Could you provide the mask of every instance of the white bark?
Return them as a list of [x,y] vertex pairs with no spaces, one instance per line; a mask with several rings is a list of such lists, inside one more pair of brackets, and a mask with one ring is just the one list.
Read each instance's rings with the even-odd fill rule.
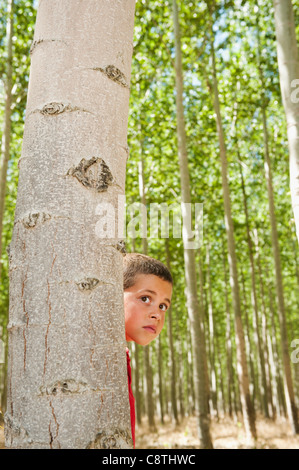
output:
[[287,131],[289,147],[290,177],[290,183],[292,202],[298,240],[299,242],[299,57],[295,29],[294,13],[291,0],[274,0],[275,18],[277,45],[277,52],[282,98],[286,116],[287,124]]
[[127,127],[135,0],[88,0],[40,0],[34,40],[31,50],[32,58],[25,126],[14,228],[10,254],[10,291],[8,404],[6,418],[6,446],[13,448],[132,448],[126,363],[123,303],[122,257],[117,239],[100,239],[96,236],[97,204],[105,202],[117,207],[117,196],[124,193],[127,146]]

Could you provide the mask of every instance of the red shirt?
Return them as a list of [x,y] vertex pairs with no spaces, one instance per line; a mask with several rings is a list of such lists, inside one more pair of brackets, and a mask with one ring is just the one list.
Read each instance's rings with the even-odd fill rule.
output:
[[135,449],[135,401],[132,390],[131,386],[132,382],[131,370],[129,353],[129,349],[127,348],[126,347],[127,361],[127,369],[128,381],[129,399],[130,407],[131,427],[132,436],[134,447]]

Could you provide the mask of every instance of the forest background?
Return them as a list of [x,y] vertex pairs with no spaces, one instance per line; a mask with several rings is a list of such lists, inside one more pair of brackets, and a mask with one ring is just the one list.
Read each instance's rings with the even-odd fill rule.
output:
[[[286,320],[296,404],[299,408],[299,353],[295,354],[299,341],[299,268],[298,249],[289,188],[289,158],[285,116],[281,98],[277,58],[273,3],[268,1],[218,1],[213,17],[214,44],[219,96],[228,162],[228,171],[241,298],[242,316],[250,381],[250,393],[258,418],[281,422],[287,415],[283,381],[283,371],[274,264],[265,167],[265,146],[269,149],[285,303]],[[235,423],[242,422],[239,386],[237,378],[237,356],[232,294],[229,281],[228,257],[219,153],[219,138],[212,93],[213,83],[213,69],[208,14],[205,2],[181,1],[179,5],[184,83],[184,105],[192,203],[203,203],[203,243],[196,253],[198,288],[204,319],[210,391],[210,414],[215,422],[230,416]],[[146,203],[180,203],[181,193],[177,139],[174,32],[171,2],[141,0],[136,2],[128,139],[130,156],[127,163],[126,197],[128,204],[146,199]],[[170,265],[175,285],[170,321],[158,340],[151,345],[148,351],[151,366],[154,416],[149,416],[150,407],[146,398],[148,387],[146,362],[139,351],[134,386],[138,401],[137,420],[140,431],[146,421],[154,431],[158,422],[183,421],[195,415],[194,382],[191,371],[193,358],[190,336],[190,325],[186,304],[183,241],[171,238],[148,238],[147,253]],[[37,5],[34,1],[14,0],[12,49],[12,84],[10,156],[7,172],[2,237],[0,302],[0,380],[1,410],[5,412],[6,394],[6,354],[9,299],[8,256],[7,252],[13,228],[18,179],[18,162],[21,152],[30,62],[30,48],[32,44]],[[0,135],[4,128],[5,100],[4,84],[7,77],[7,2],[2,0],[0,6]],[[253,253],[259,316],[257,324],[252,303],[252,286],[250,249]],[[144,240],[127,238],[127,251],[144,251]],[[262,371],[256,333],[259,332],[265,371],[266,384],[262,384]],[[299,0],[293,0],[297,39],[299,40]],[[267,143],[263,126],[263,108],[266,112]],[[173,410],[172,391],[175,386],[177,411]],[[265,385],[268,391],[266,408],[263,399]],[[133,347],[132,354],[135,367],[137,354]]]

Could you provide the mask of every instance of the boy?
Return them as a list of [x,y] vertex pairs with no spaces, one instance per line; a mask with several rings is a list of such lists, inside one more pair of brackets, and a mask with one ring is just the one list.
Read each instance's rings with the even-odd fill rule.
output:
[[[171,274],[166,266],[161,262],[146,255],[135,253],[129,253],[124,256],[124,303],[126,340],[135,342],[143,346],[147,345],[159,335],[163,327],[165,319],[165,313],[169,307],[171,302],[172,288],[173,282]],[[131,387],[131,371],[129,353],[127,348],[127,364],[130,408],[131,416],[131,425],[133,442],[135,448],[135,415],[134,398]]]

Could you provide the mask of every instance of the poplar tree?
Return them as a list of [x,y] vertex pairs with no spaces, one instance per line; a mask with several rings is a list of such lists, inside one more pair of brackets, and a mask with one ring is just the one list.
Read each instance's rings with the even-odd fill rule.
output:
[[108,203],[117,210],[118,196],[124,193],[127,152],[127,127],[135,0],[117,1],[43,0],[39,3],[33,44],[31,48],[31,67],[22,154],[19,162],[20,174],[14,227],[10,253],[10,304],[9,321],[8,398],[5,429],[7,448],[132,448],[126,360],[123,304],[122,245],[117,237],[101,237],[98,230],[99,217]]
[[240,395],[246,432],[249,441],[253,442],[256,438],[255,414],[249,391],[249,381],[247,361],[246,357],[244,333],[242,322],[241,310],[240,293],[234,232],[234,228],[232,216],[230,193],[228,178],[228,164],[227,160],[225,139],[223,127],[219,97],[216,64],[214,45],[214,39],[212,21],[212,14],[215,8],[214,1],[208,2],[210,33],[211,38],[210,43],[212,67],[212,86],[214,111],[216,115],[217,131],[219,140],[222,188],[224,204],[226,235],[227,233],[228,256],[230,275],[230,282],[233,299],[233,305],[235,317],[235,325],[237,340],[238,375],[240,386]]
[[299,99],[298,95],[299,85],[299,59],[298,46],[296,37],[294,13],[292,4],[292,0],[273,0],[275,16],[275,22],[277,45],[277,54],[280,80],[281,94],[287,122],[287,131],[289,147],[290,184],[292,201],[298,240],[299,242]]
[[[193,353],[193,372],[196,404],[195,405],[196,411],[198,418],[198,430],[201,448],[213,448],[210,432],[210,422],[207,403],[207,394],[208,386],[206,383],[206,356],[204,331],[202,325],[202,311],[201,313],[197,293],[197,282],[195,256],[195,250],[186,247],[186,235],[184,238],[184,258],[186,283],[187,308],[190,321],[192,349]],[[191,203],[190,182],[185,124],[183,98],[183,76],[181,52],[181,42],[178,9],[176,0],[173,0],[173,16],[175,40],[175,58],[176,92],[177,129],[180,175],[182,198],[182,204]],[[183,213],[183,228],[186,223]]]

